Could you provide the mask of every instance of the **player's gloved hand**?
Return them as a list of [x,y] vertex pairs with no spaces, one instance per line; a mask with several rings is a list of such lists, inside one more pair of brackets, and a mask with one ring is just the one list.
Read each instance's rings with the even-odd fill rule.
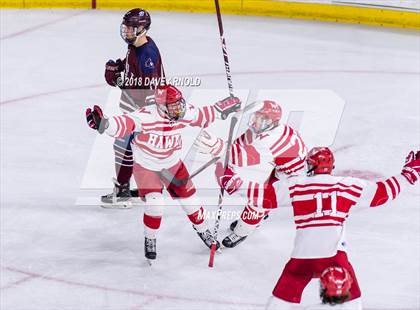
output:
[[86,120],[88,124],[88,126],[102,134],[105,130],[108,127],[109,123],[108,119],[104,117],[103,113],[100,107],[96,105],[94,105],[93,110],[91,108],[87,108],[86,111]]
[[225,144],[223,140],[212,134],[207,132],[208,131],[203,130],[194,142],[194,146],[197,148],[198,152],[206,154],[210,154],[214,157],[220,156],[223,152]]
[[411,151],[406,158],[404,167],[403,168],[401,174],[407,179],[410,184],[414,184],[418,179],[420,175],[420,151],[417,151],[415,154],[414,151]]
[[237,191],[241,186],[243,184],[243,180],[229,167],[224,168],[221,162],[217,162],[216,164],[216,168],[215,173],[217,181],[220,187],[222,188],[230,195]]
[[228,97],[224,99],[215,103],[214,107],[218,113],[216,116],[221,119],[224,120],[232,113],[240,110],[241,106],[241,100],[237,97]]
[[106,63],[105,68],[105,79],[107,83],[111,86],[122,86],[122,83],[121,72],[124,71],[124,63],[125,62],[120,59],[115,60],[117,61],[111,60],[110,60]]

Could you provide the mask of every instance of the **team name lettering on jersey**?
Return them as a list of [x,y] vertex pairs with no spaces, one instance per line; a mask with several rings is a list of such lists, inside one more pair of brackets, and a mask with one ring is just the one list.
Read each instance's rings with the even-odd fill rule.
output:
[[168,149],[175,148],[177,149],[182,147],[181,135],[177,134],[169,136],[164,136],[151,133],[149,135],[147,143],[154,146],[155,148],[160,149]]

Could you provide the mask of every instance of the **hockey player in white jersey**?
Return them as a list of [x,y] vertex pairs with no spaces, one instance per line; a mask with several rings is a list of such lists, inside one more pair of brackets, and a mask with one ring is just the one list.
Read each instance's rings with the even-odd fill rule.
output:
[[[145,256],[149,259],[156,259],[156,236],[161,224],[164,207],[163,188],[167,189],[172,198],[178,198],[180,203],[196,231],[205,244],[210,247],[213,238],[202,215],[204,211],[200,201],[196,196],[196,190],[189,176],[188,171],[180,157],[182,146],[182,134],[191,126],[205,128],[214,122],[216,118],[224,119],[231,113],[240,109],[241,101],[236,97],[229,97],[214,104],[198,108],[186,103],[180,91],[172,85],[166,85],[158,88],[155,92],[156,105],[143,107],[131,113],[107,118],[103,114],[99,106],[86,110],[86,117],[89,126],[101,133],[106,133],[113,137],[118,138],[133,134],[132,145],[134,160],[133,174],[139,190],[139,196],[144,196],[146,200],[143,219],[145,240]],[[176,184],[171,177],[164,176],[164,172],[171,174],[174,179],[186,181]]]
[[[224,238],[222,242],[225,247],[234,247],[244,240],[248,235],[252,233],[271,209],[276,207],[274,190],[271,184],[277,181],[280,176],[284,174],[288,175],[303,172],[305,158],[307,150],[303,141],[298,132],[288,125],[280,123],[282,112],[280,105],[274,101],[264,100],[260,104],[250,116],[247,131],[234,141],[230,149],[230,166],[225,170],[220,162],[216,165],[217,182],[230,194],[236,192],[239,188],[247,194],[247,204],[239,219],[231,224],[233,232]],[[216,157],[225,152],[225,142],[221,139],[204,131],[195,144],[199,151],[203,153],[209,153]],[[248,178],[241,174],[242,180],[232,172],[239,169],[249,167],[256,171],[262,171],[260,179]]]
[[[409,186],[416,183],[420,175],[420,151],[410,152],[406,159],[402,172],[383,181],[373,182],[351,177],[340,177],[331,175],[334,165],[334,155],[328,148],[313,148],[307,156],[307,176],[293,176],[287,179],[287,186],[278,182],[273,184],[277,195],[282,197],[289,196],[293,209],[296,234],[291,258],[286,265],[274,289],[267,305],[267,309],[320,309],[295,306],[301,302],[302,293],[311,279],[321,277],[321,297],[324,304],[336,305],[343,304],[336,309],[361,309],[361,293],[354,270],[347,258],[344,225],[351,209],[356,207],[375,207],[380,206],[394,199]],[[334,276],[321,275],[330,267],[342,268],[343,273],[334,285]],[[349,283],[342,287],[344,279]],[[349,277],[344,276],[348,271]]]

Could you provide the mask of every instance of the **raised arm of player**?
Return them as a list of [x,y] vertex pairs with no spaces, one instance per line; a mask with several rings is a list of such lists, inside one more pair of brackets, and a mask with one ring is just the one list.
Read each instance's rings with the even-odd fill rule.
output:
[[135,119],[133,115],[127,114],[106,118],[103,113],[101,108],[96,105],[92,108],[94,109],[88,108],[86,111],[86,119],[89,127],[97,131],[101,134],[104,132],[113,137],[120,138],[130,134],[135,131],[140,131],[141,125]]
[[383,181],[373,182],[367,183],[363,189],[362,195],[359,204],[367,205],[371,207],[375,207],[383,205],[390,201],[394,200],[404,188],[410,185],[414,185],[418,180],[420,173],[420,150],[415,153],[412,150],[406,158],[406,161],[401,173],[395,176],[390,177]]
[[217,119],[226,119],[230,114],[235,112],[239,110],[241,106],[241,100],[237,97],[228,97],[219,101],[212,105],[205,106],[198,108],[192,105],[189,105],[188,108],[192,120],[189,126],[197,127],[206,128]]

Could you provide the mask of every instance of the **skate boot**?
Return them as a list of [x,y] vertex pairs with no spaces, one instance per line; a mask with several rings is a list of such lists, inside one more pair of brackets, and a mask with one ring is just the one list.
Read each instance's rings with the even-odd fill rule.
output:
[[105,195],[101,197],[101,200],[103,204],[102,207],[107,208],[130,208],[132,207],[130,203],[129,202],[132,197],[131,192],[129,187],[129,183],[124,183],[122,184],[118,183],[114,178],[114,188],[113,193]]
[[244,241],[247,237],[248,236],[240,236],[232,232],[232,233],[223,239],[222,243],[225,247],[232,248],[236,246],[240,243]]
[[[234,231],[234,230],[238,223],[238,220],[233,221],[230,225],[230,230],[233,231]],[[263,218],[263,220],[264,220],[268,219],[269,215],[270,214],[266,214]],[[256,226],[258,227],[262,224],[260,223]]]
[[[207,229],[203,232],[198,232],[194,225],[193,224],[194,231],[195,229],[197,233],[200,238],[208,248],[211,248],[214,238],[212,233],[211,233],[209,229]],[[216,243],[216,250],[220,248],[220,244],[217,240]]]
[[145,236],[145,240],[144,247],[145,257],[150,260],[155,260],[157,255],[156,250],[156,239],[150,239],[146,237]]

